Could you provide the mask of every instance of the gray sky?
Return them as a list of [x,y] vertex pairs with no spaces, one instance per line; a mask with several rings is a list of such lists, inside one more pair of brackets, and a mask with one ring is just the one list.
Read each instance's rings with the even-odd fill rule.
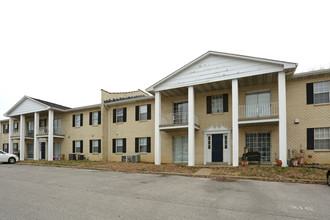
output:
[[58,0],[18,1],[0,1],[0,117],[25,95],[53,102],[71,107],[75,107],[100,103],[100,89],[116,92],[144,89],[201,55],[210,50],[294,62],[299,63],[297,72],[330,67],[330,32],[329,27],[330,15],[329,11],[330,1],[287,1],[191,1],[168,0],[164,1],[134,1]]

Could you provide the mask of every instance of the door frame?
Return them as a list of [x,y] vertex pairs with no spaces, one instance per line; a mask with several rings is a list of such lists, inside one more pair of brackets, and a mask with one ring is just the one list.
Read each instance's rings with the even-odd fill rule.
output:
[[[39,143],[39,147],[40,151],[39,154],[39,158],[40,160],[48,160],[48,146],[47,148],[48,142],[45,140],[40,140]],[[43,159],[42,158],[42,143],[45,143],[45,158]]]
[[[218,123],[212,125],[204,131],[204,164],[205,166],[208,161],[209,152],[208,145],[208,137],[211,136],[211,144],[212,142],[212,135],[215,134],[222,134],[223,136],[223,162],[227,162],[229,166],[231,163],[231,129],[228,128],[222,125],[219,128]],[[225,135],[227,138],[227,149],[225,149]],[[211,157],[212,159],[212,155],[211,153]]]

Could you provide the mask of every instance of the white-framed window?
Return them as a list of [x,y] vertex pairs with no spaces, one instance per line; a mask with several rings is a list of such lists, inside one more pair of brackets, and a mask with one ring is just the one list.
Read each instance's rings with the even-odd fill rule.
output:
[[222,95],[218,95],[216,96],[212,96],[212,100],[211,98],[212,101],[211,106],[212,104],[212,111],[213,115],[215,113],[222,113],[223,111],[223,97]]
[[92,140],[92,153],[99,153],[99,146],[100,148],[99,144],[99,140]]
[[116,153],[123,153],[123,139],[116,139]]
[[92,112],[92,125],[98,125],[98,120],[99,122],[98,116],[99,116],[98,112]]
[[120,109],[116,109],[116,122],[123,122],[124,116],[124,109],[122,108],[118,108]]
[[42,128],[46,128],[46,123],[47,125],[46,120],[47,119],[42,119],[40,120],[39,121],[39,127]]
[[261,155],[261,161],[264,162],[270,162],[271,160],[270,156],[271,154],[271,146],[270,133],[246,133],[246,147],[248,147],[249,152],[259,152]]
[[330,101],[330,81],[326,81],[324,82],[317,82],[313,84],[314,103],[315,104],[325,103],[329,103]]
[[330,150],[330,128],[315,128],[314,131],[314,149],[319,150]]
[[224,148],[227,149],[228,149],[228,136],[226,135],[224,135]]
[[82,141],[78,140],[80,141],[74,141],[75,153],[83,153],[82,145]]
[[80,127],[81,125],[81,116],[82,115],[78,114],[76,115],[75,116],[75,127]]
[[147,138],[139,138],[139,152],[142,153],[147,153]]
[[13,131],[16,132],[20,131],[19,130],[19,124],[17,121],[15,124],[14,122],[14,127]]
[[139,106],[139,119],[140,121],[147,120],[147,116],[148,112],[147,105],[141,105],[143,106]]
[[54,142],[53,147],[53,157],[57,157],[58,158],[61,153],[61,142]]
[[27,136],[29,137],[33,137],[34,135],[34,122],[33,121],[29,121],[28,123],[27,121]]

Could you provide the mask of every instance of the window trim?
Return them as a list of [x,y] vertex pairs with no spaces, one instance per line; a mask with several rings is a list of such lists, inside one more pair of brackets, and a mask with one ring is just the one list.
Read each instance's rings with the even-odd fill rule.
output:
[[[317,151],[329,151],[330,149],[330,127],[323,127],[321,128],[314,128],[314,150]],[[316,129],[327,129],[328,134],[328,138],[322,137],[316,137],[317,134]],[[317,141],[321,141],[319,140],[328,140],[328,147],[327,149],[323,149],[319,148],[321,146],[318,146]],[[324,133],[326,132],[322,132],[322,135],[326,134]]]

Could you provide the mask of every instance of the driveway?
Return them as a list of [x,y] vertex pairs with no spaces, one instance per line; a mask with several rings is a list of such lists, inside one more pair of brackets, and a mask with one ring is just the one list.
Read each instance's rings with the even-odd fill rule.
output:
[[211,179],[186,177],[123,173],[78,169],[0,164],[0,219],[148,219],[280,219],[330,219],[330,187],[323,185],[317,185],[248,181],[223,182]]

